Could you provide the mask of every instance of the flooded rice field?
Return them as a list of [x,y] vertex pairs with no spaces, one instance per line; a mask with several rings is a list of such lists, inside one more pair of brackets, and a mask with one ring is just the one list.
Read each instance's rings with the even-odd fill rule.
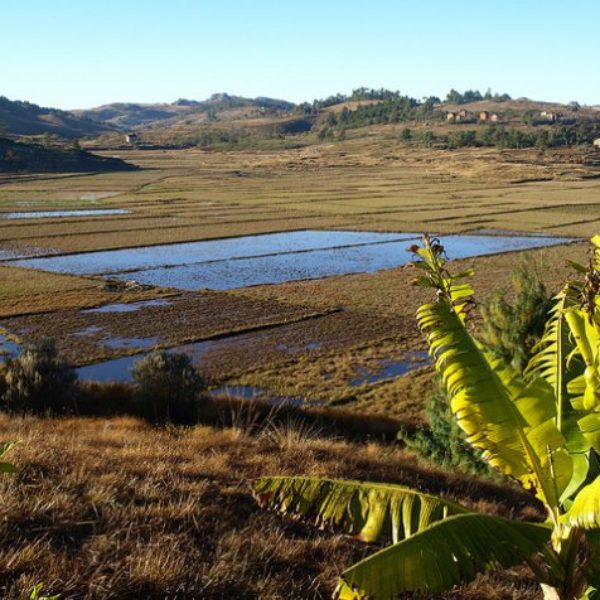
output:
[[[301,306],[234,295],[224,292],[181,293],[165,302],[134,302],[120,306],[105,305],[112,310],[66,310],[54,312],[51,320],[43,313],[0,320],[0,327],[14,334],[25,343],[38,342],[47,337],[54,338],[60,354],[77,366],[80,380],[130,382],[133,364],[155,348],[187,354],[211,387],[222,392],[224,387],[245,397],[268,395],[280,402],[296,403],[309,396],[312,404],[330,398],[326,392],[319,398],[316,390],[294,389],[301,383],[311,382],[324,383],[326,388],[332,389],[341,384],[349,392],[357,383],[352,380],[363,375],[361,358],[355,353],[348,359],[346,369],[332,363],[330,358],[343,356],[347,349],[357,346],[366,349],[380,346],[380,340],[396,338],[393,347],[405,348],[407,327],[414,327],[413,320],[368,315],[337,309],[317,309],[308,305]],[[387,347],[376,360],[369,359],[369,381],[376,381],[380,369],[383,381],[391,376],[388,370],[394,361],[384,361],[390,355]],[[412,364],[412,357],[406,357],[402,360]]]
[[0,212],[0,219],[12,220],[31,219],[44,219],[93,216],[104,216],[129,214],[131,211],[124,209],[110,209],[85,209],[63,210],[39,211],[27,211],[5,212]]
[[84,310],[83,313],[113,313],[132,312],[136,312],[144,308],[162,306],[168,306],[172,302],[167,299],[152,299],[148,300],[129,303],[119,303],[109,304]]
[[0,361],[7,357],[13,356],[17,356],[21,350],[21,346],[16,342],[10,339],[6,334],[0,333]]
[[[114,301],[90,308],[61,309],[48,314],[29,314],[0,320],[0,328],[27,344],[53,337],[60,353],[77,367],[80,379],[104,382],[131,382],[131,369],[136,361],[155,349],[187,354],[216,394],[229,394],[248,398],[269,398],[275,403],[341,403],[378,395],[393,405],[402,380],[429,364],[412,313],[364,311],[355,302],[346,307],[342,296],[337,296],[336,279],[331,281],[327,303],[307,293],[301,299],[286,295],[286,285],[311,285],[316,282],[285,283],[353,273],[370,273],[403,265],[413,259],[406,247],[419,241],[418,234],[310,230],[28,259],[5,263],[59,273],[100,276],[115,280],[179,289],[164,297],[125,302],[116,295]],[[502,236],[477,234],[444,236],[442,242],[450,258],[464,258],[568,243],[569,239],[527,235]],[[0,336],[0,355],[19,353],[19,344]],[[287,284],[272,288],[272,297],[256,296],[261,288],[243,289],[252,285]],[[379,297],[383,291],[376,286],[368,292]],[[408,284],[411,274],[401,274]]]
[[350,382],[352,386],[358,386],[383,381],[404,375],[410,371],[429,363],[429,354],[425,351],[408,352],[401,360],[381,359],[378,360],[375,369],[362,366],[355,366],[357,374]]
[[[11,264],[48,271],[81,275],[101,275],[115,279],[133,280],[143,284],[189,290],[226,290],[264,284],[273,284],[353,273],[369,273],[406,264],[412,259],[406,249],[411,241],[418,241],[420,235],[411,233],[386,233],[309,230],[184,243],[17,260]],[[448,235],[443,237],[443,243],[449,256],[458,259],[512,251],[543,247],[566,243],[570,239],[541,236]]]

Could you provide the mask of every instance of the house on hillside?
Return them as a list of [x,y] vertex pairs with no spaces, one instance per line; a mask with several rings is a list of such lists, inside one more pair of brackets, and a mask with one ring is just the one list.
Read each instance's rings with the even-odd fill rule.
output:
[[446,118],[447,122],[454,122],[452,123],[460,122],[464,122],[473,120],[473,117],[471,113],[465,109],[461,109],[457,112],[453,112],[451,111],[446,113]]
[[502,117],[500,114],[496,113],[492,113],[489,118],[490,121],[496,123],[502,121]]
[[539,116],[551,122],[556,122],[560,120],[562,118],[563,114],[559,112],[551,111],[542,111]]
[[137,134],[133,133],[129,133],[125,135],[125,139],[126,143],[130,144],[134,144],[138,142],[138,138]]
[[593,146],[600,149],[600,138],[595,138],[593,141]]
[[481,122],[487,121],[490,119],[490,115],[489,111],[483,110],[479,112],[479,121],[483,121]]

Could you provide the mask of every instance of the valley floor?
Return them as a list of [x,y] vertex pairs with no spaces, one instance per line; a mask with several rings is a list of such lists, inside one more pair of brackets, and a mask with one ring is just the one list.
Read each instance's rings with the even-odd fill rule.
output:
[[[358,541],[259,509],[251,496],[249,482],[262,474],[306,474],[394,482],[445,495],[489,513],[532,519],[542,518],[532,497],[511,486],[438,470],[394,444],[347,441],[290,421],[249,435],[241,415],[235,428],[156,428],[134,418],[12,418],[0,414],[0,440],[22,441],[10,454],[18,473],[0,478],[0,596],[20,598],[38,582],[64,599],[162,598],[330,598],[338,573],[371,550]],[[143,168],[129,173],[0,176],[0,213],[28,210],[126,209],[127,214],[42,220],[0,219],[0,260],[22,253],[71,253],[306,229],[434,232],[519,231],[585,238],[600,232],[599,173],[579,155],[489,149],[433,150],[398,143],[398,131],[374,127],[371,134],[337,143],[276,152],[120,151],[118,156]],[[414,319],[415,310],[430,295],[410,285],[415,271],[408,266],[384,271],[229,290],[187,292],[109,282],[99,277],[54,274],[0,264],[0,327],[26,343],[53,335],[61,352],[79,365],[137,352],[104,344],[112,338],[159,338],[155,345],[165,347],[216,336],[230,336],[246,329],[244,344],[216,346],[204,354],[198,368],[211,385],[261,386],[280,394],[323,400],[355,411],[390,416],[408,428],[423,423],[423,403],[431,386],[431,370],[426,366],[402,377],[353,385],[357,372],[374,374],[382,360],[425,349]],[[459,261],[456,267],[475,264],[474,286],[480,299],[499,287],[509,287],[512,271],[526,253],[551,290],[557,290],[569,273],[565,260],[586,261],[587,245],[577,242],[546,249]],[[511,571],[482,579],[447,596],[453,599],[539,599],[537,588],[525,572]],[[147,312],[88,313],[85,308],[155,299],[174,302],[154,305]]]

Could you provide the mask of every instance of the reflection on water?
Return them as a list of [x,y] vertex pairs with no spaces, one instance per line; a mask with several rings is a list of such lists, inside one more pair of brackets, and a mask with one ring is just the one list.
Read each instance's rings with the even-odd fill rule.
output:
[[106,340],[102,340],[102,344],[108,347],[117,349],[128,348],[134,348],[145,349],[154,347],[159,341],[159,336],[154,337],[139,338],[133,337],[129,338],[123,337],[116,337]]
[[[14,261],[13,264],[57,272],[87,275],[106,275],[116,279],[133,280],[145,284],[189,290],[207,289],[224,290],[262,284],[269,284],[361,272],[372,272],[405,264],[413,258],[406,250],[410,242],[419,240],[419,235],[411,233],[385,233],[334,231],[300,231],[217,240],[29,259]],[[465,258],[516,250],[521,250],[567,243],[570,239],[536,236],[447,235],[442,241],[450,258]]]
[[118,313],[135,312],[145,307],[167,306],[171,304],[171,301],[166,299],[152,299],[154,300],[149,300],[130,303],[115,303],[89,309],[82,310],[83,313]]
[[18,356],[21,352],[21,347],[18,343],[8,339],[7,334],[0,333],[0,361],[2,361],[8,356]]
[[131,212],[124,209],[75,209],[73,210],[34,211],[0,212],[0,219],[14,220],[19,219],[39,219],[60,218],[86,216],[121,215]]
[[380,361],[375,371],[373,371],[365,367],[359,366],[354,369],[358,375],[349,382],[353,386],[359,386],[368,383],[373,383],[395,378],[403,375],[422,366],[428,362],[429,356],[427,352],[423,351],[409,353],[401,360],[395,360],[385,359]]

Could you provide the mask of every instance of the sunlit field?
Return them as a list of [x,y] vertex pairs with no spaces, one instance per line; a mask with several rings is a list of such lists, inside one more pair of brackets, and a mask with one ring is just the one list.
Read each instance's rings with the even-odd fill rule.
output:
[[[259,509],[250,494],[249,481],[261,475],[303,474],[400,483],[449,497],[489,514],[543,520],[540,503],[505,479],[480,479],[436,466],[403,448],[388,431],[396,427],[410,432],[425,424],[424,403],[432,389],[433,368],[425,357],[426,344],[415,323],[415,311],[431,294],[412,285],[415,269],[408,264],[372,273],[354,273],[219,291],[158,287],[93,275],[69,275],[14,266],[12,258],[98,251],[290,231],[325,230],[432,233],[480,233],[494,235],[525,233],[565,237],[563,245],[455,261],[457,268],[475,266],[474,286],[481,301],[499,288],[509,288],[513,271],[525,258],[551,291],[557,291],[567,275],[566,260],[586,261],[586,238],[600,231],[600,179],[582,154],[555,151],[472,149],[439,151],[399,142],[395,128],[373,128],[368,136],[352,133],[346,141],[279,151],[209,152],[198,150],[103,150],[142,167],[127,173],[0,176],[0,212],[115,208],[129,211],[122,215],[0,220],[0,334],[21,345],[53,338],[60,354],[78,367],[199,343],[194,362],[213,398],[257,394],[291,400],[336,421],[336,409],[360,419],[390,418],[385,435],[367,434],[355,439],[344,430],[306,424],[299,415],[276,423],[269,418],[256,421],[238,403],[211,425],[156,427],[132,416],[1,417],[0,440],[22,440],[12,457],[18,473],[2,479],[4,544],[0,543],[0,588],[7,597],[21,597],[37,583],[68,598],[330,598],[339,572],[372,551],[356,540]],[[443,597],[456,599],[540,599],[534,580],[519,569],[482,578]],[[86,405],[84,414],[104,415],[103,406]],[[110,390],[89,397],[100,403]]]

